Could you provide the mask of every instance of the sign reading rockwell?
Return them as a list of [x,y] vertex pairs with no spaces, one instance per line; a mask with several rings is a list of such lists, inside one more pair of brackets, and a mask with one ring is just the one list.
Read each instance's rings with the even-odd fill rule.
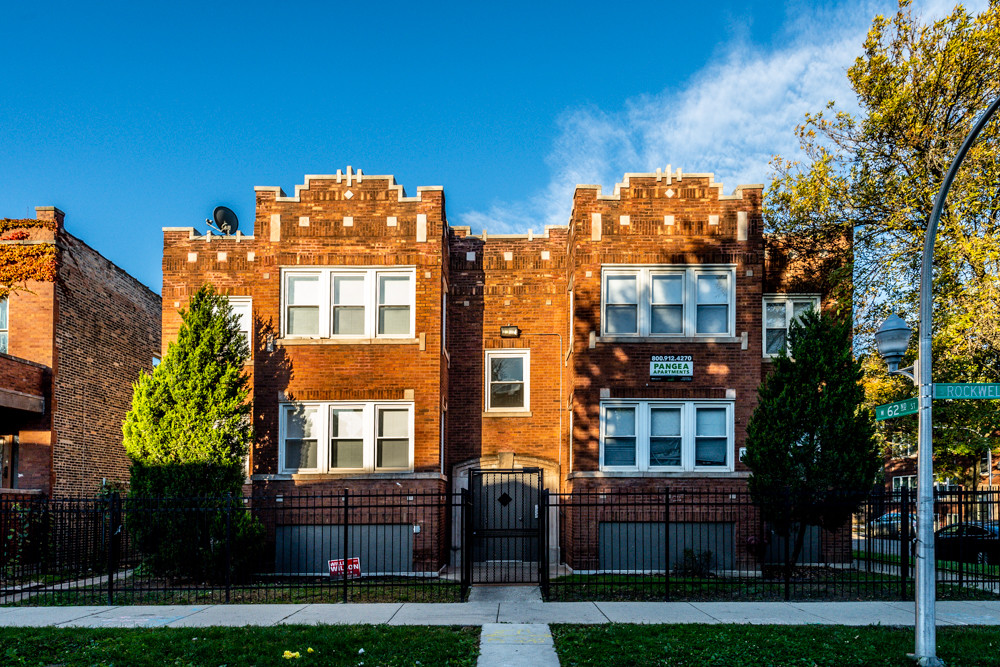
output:
[[693,379],[693,357],[689,355],[651,355],[650,360],[650,380],[655,381],[689,381]]

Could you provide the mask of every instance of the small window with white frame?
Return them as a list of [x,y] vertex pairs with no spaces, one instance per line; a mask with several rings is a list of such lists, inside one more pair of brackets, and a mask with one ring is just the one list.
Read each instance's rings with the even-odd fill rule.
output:
[[7,353],[8,349],[8,337],[9,333],[8,316],[8,303],[7,299],[0,299],[0,353]]
[[486,396],[486,410],[490,412],[522,412],[530,410],[530,351],[526,349],[505,349],[501,350],[487,350],[485,354],[486,380],[485,392]]
[[662,265],[647,266],[605,265],[602,269],[602,335],[612,337],[732,337],[735,329],[735,267],[731,265],[702,265],[696,266]]
[[413,470],[413,403],[389,402],[318,402],[314,403],[286,403],[281,406],[280,441],[280,473],[322,473],[407,472]]
[[287,338],[369,339],[374,338],[413,338],[415,327],[415,272],[413,268],[394,268],[340,268],[284,269],[282,275],[282,335]]
[[640,401],[617,400],[601,402],[601,441],[600,464],[602,471],[731,471],[733,467],[732,456],[734,437],[733,403],[720,401]]
[[252,318],[252,297],[232,296],[227,297],[232,313],[238,318],[240,335],[244,337],[248,345],[252,357],[253,353]]
[[763,322],[764,326],[763,347],[763,357],[775,357],[788,349],[788,332],[792,322],[800,319],[804,313],[810,310],[818,310],[820,306],[820,294],[770,294],[763,297]]

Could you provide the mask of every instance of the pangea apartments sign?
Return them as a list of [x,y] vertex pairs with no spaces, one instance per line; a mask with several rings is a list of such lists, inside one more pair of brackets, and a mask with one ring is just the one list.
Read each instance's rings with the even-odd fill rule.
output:
[[650,380],[672,380],[676,379],[689,380],[693,378],[693,357],[690,355],[652,355],[650,358]]

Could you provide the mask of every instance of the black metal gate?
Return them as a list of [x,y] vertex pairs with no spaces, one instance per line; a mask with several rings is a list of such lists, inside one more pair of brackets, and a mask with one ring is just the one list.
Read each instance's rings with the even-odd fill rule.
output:
[[470,583],[545,583],[548,568],[545,512],[543,507],[542,472],[538,467],[512,470],[473,470],[470,474],[470,489],[471,503],[468,529],[471,533],[466,553],[468,566],[467,573]]

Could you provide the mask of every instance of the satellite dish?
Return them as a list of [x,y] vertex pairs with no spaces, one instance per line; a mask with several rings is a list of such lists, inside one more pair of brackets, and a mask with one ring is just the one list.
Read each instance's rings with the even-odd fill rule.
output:
[[[235,213],[227,207],[223,206],[219,206],[215,208],[213,213],[214,225],[222,234],[227,235],[234,234],[238,228],[238,219]],[[207,221],[211,224],[211,221]]]

